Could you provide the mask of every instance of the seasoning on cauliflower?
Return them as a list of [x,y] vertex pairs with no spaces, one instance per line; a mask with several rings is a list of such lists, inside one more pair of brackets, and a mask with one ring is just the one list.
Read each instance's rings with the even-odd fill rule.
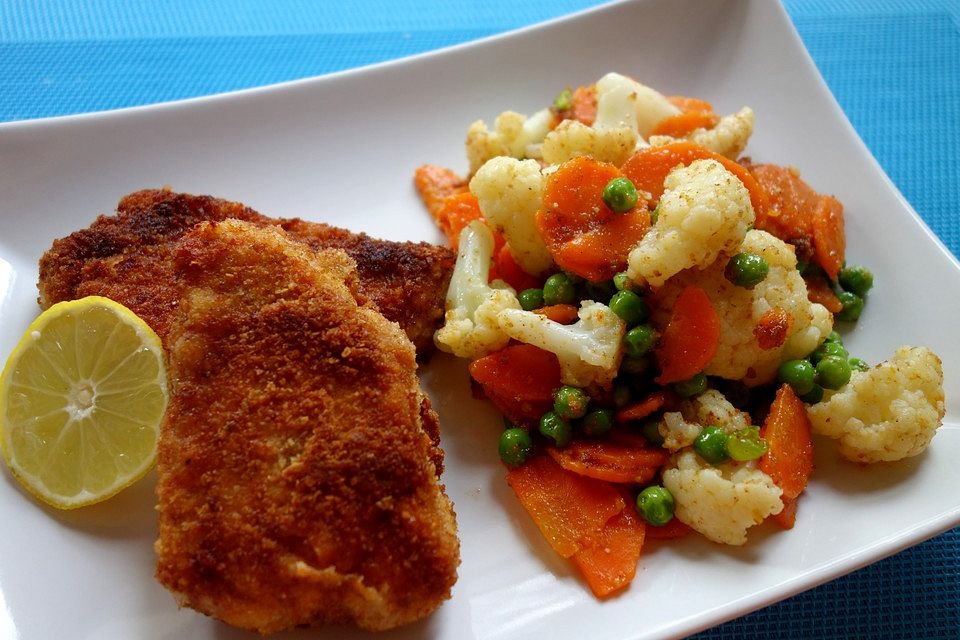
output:
[[[681,272],[672,278],[657,292],[653,320],[661,328],[668,322],[673,303],[685,287],[692,285],[702,288],[707,294],[721,321],[720,339],[716,354],[704,369],[705,374],[742,381],[751,386],[768,383],[774,380],[778,366],[784,360],[807,357],[829,334],[833,325],[833,317],[823,306],[808,300],[806,285],[796,268],[796,258],[792,247],[764,231],[750,230],[741,245],[732,252],[748,252],[761,255],[769,265],[767,277],[752,289],[736,286],[724,277],[726,260],[722,258],[703,271],[691,269]],[[763,316],[774,307],[782,308],[790,318],[786,340],[778,347],[763,349],[759,343],[754,328]]]
[[579,321],[568,326],[552,321],[543,315],[517,309],[506,309],[499,313],[499,328],[509,337],[554,353],[558,356],[561,372],[561,381],[565,384],[581,387],[608,386],[616,375],[622,356],[622,338],[625,332],[624,322],[603,303],[584,301],[578,313]]
[[527,157],[539,157],[540,145],[553,126],[555,115],[548,109],[543,109],[530,117],[511,111],[505,111],[498,116],[494,125],[494,131],[490,131],[482,120],[475,121],[468,129],[466,144],[466,148],[471,174],[475,173],[486,161],[498,156],[509,156],[520,159]]
[[470,190],[478,199],[480,209],[485,219],[505,236],[513,256],[520,267],[530,275],[538,275],[553,267],[553,260],[537,229],[535,217],[541,206],[545,179],[541,173],[539,163],[534,160],[521,161],[510,157],[497,157],[486,162],[476,173],[470,182]]
[[694,267],[704,268],[714,262],[721,253],[732,254],[743,239],[755,216],[748,192],[740,180],[715,160],[696,160],[688,166],[675,168],[664,180],[665,191],[659,202],[659,211],[656,224],[630,253],[628,259],[628,275],[634,280],[660,286],[672,276],[687,268]]
[[917,455],[925,450],[941,424],[945,412],[942,365],[936,354],[924,347],[900,347],[891,359],[865,372],[855,371],[846,386],[808,409],[813,431],[840,440],[840,454],[853,461],[866,463],[898,460]]
[[489,270],[494,244],[492,232],[481,221],[473,221],[460,233],[458,255],[447,293],[444,325],[434,334],[434,340],[439,349],[466,358],[477,358],[506,346],[510,339],[499,327],[497,316],[504,309],[520,309],[520,305],[512,288],[499,281],[494,281],[493,286],[488,285]]
[[716,389],[709,389],[700,395],[680,403],[679,411],[665,413],[658,429],[664,440],[663,446],[673,452],[692,445],[694,440],[704,426],[710,425],[719,427],[729,434],[749,427],[751,423],[749,415],[737,409]]
[[575,120],[564,120],[552,131],[546,135],[541,150],[541,157],[547,164],[559,164],[578,156],[590,156],[597,160],[611,163],[620,166],[632,155],[636,146],[637,136],[634,130],[626,126],[603,128],[593,128]]
[[695,452],[687,450],[676,457],[676,466],[663,472],[663,484],[673,495],[676,505],[675,517],[713,541],[733,545],[745,544],[747,528],[762,522],[766,517],[779,513],[783,507],[781,499],[782,492],[768,475],[755,467],[753,463],[731,463],[715,466],[705,463]]
[[[722,117],[715,126],[709,129],[701,128],[695,130],[683,138],[731,159],[736,159],[742,152],[746,146],[753,131],[754,113],[750,107],[743,107],[739,112]],[[659,146],[678,141],[675,137],[663,135],[650,137],[649,142],[651,146]]]
[[594,129],[629,127],[640,140],[645,140],[656,125],[665,118],[679,114],[680,110],[664,96],[655,90],[625,76],[615,73],[608,73],[596,83],[597,101],[597,112],[593,125]]

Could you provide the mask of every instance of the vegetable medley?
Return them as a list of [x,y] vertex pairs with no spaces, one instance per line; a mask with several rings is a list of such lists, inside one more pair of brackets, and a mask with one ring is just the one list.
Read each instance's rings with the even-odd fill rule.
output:
[[837,439],[841,455],[856,462],[896,461],[923,452],[945,415],[940,358],[925,347],[900,347],[890,359],[873,367],[847,352],[838,329],[859,320],[874,280],[868,268],[845,264],[844,206],[834,197],[816,192],[794,168],[755,162],[742,155],[753,129],[754,113],[749,107],[722,117],[703,99],[664,95],[625,76],[610,72],[594,84],[560,92],[551,106],[528,117],[507,110],[497,118],[491,131],[482,120],[469,126],[466,145],[471,177],[428,164],[416,170],[416,185],[430,213],[459,253],[448,293],[445,323],[434,337],[438,348],[469,360],[476,393],[492,402],[505,416],[498,449],[512,489],[555,551],[575,563],[598,598],[617,592],[632,581],[645,538],[678,538],[693,531],[717,543],[744,545],[748,529],[769,518],[784,529],[792,528],[813,464],[813,433]]

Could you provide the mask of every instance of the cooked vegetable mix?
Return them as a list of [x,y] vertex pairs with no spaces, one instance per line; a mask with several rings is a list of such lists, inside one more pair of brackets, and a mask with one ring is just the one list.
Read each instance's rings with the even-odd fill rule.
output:
[[432,216],[458,252],[444,323],[434,338],[440,349],[471,360],[469,371],[478,388],[510,421],[500,437],[498,454],[510,470],[506,480],[556,552],[574,563],[595,595],[603,598],[629,585],[646,538],[674,539],[694,531],[716,543],[744,545],[749,529],[768,519],[785,530],[804,520],[798,505],[813,469],[813,432],[839,440],[839,454],[856,462],[894,461],[923,452],[945,415],[940,359],[927,348],[901,347],[892,358],[873,367],[849,352],[834,324],[857,322],[866,311],[875,276],[867,267],[846,263],[845,209],[837,198],[817,192],[794,167],[755,162],[741,155],[753,131],[755,114],[748,106],[728,115],[717,114],[710,103],[689,96],[666,96],[626,76],[611,72],[592,85],[561,90],[550,106],[530,116],[504,111],[491,127],[475,121],[466,133],[470,180],[430,164],[417,170],[416,184]]

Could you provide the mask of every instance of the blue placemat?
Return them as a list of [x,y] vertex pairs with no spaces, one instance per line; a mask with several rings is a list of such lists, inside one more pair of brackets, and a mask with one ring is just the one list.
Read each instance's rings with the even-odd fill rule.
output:
[[[421,52],[541,21],[597,4],[591,0],[480,1],[366,0],[350,3],[235,0],[149,2],[145,0],[64,0],[47,2],[0,0],[0,122],[123,107],[209,94],[315,75]],[[905,196],[954,254],[960,254],[960,217],[955,213],[960,177],[960,3],[955,0],[786,0],[785,4],[813,58],[856,129]],[[960,528],[846,577],[701,634],[697,638],[960,638]]]

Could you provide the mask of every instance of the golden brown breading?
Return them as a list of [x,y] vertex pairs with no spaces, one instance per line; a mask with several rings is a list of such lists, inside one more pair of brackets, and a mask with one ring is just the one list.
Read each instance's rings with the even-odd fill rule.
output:
[[340,250],[310,250],[277,229],[231,220],[198,225],[178,242],[173,266],[184,290],[168,332],[171,396],[158,445],[159,540],[157,577],[182,603],[237,626],[267,633],[303,624],[354,622],[365,629],[385,629],[427,616],[450,595],[460,557],[452,507],[437,477],[436,418],[418,387],[414,347],[398,327],[362,303],[353,262]]
[[132,309],[164,338],[181,291],[172,268],[172,247],[181,236],[201,221],[219,221],[231,218],[248,221],[259,226],[282,225],[293,238],[316,248],[341,248],[357,262],[361,291],[388,319],[398,322],[423,355],[432,349],[432,334],[442,321],[445,295],[455,257],[448,249],[424,243],[384,241],[323,224],[294,219],[271,219],[241,204],[207,196],[196,196],[164,190],[144,190],[128,195],[119,202],[116,216],[100,216],[91,226],[56,241],[40,260],[40,305],[45,308],[57,302],[92,295],[104,295]]

